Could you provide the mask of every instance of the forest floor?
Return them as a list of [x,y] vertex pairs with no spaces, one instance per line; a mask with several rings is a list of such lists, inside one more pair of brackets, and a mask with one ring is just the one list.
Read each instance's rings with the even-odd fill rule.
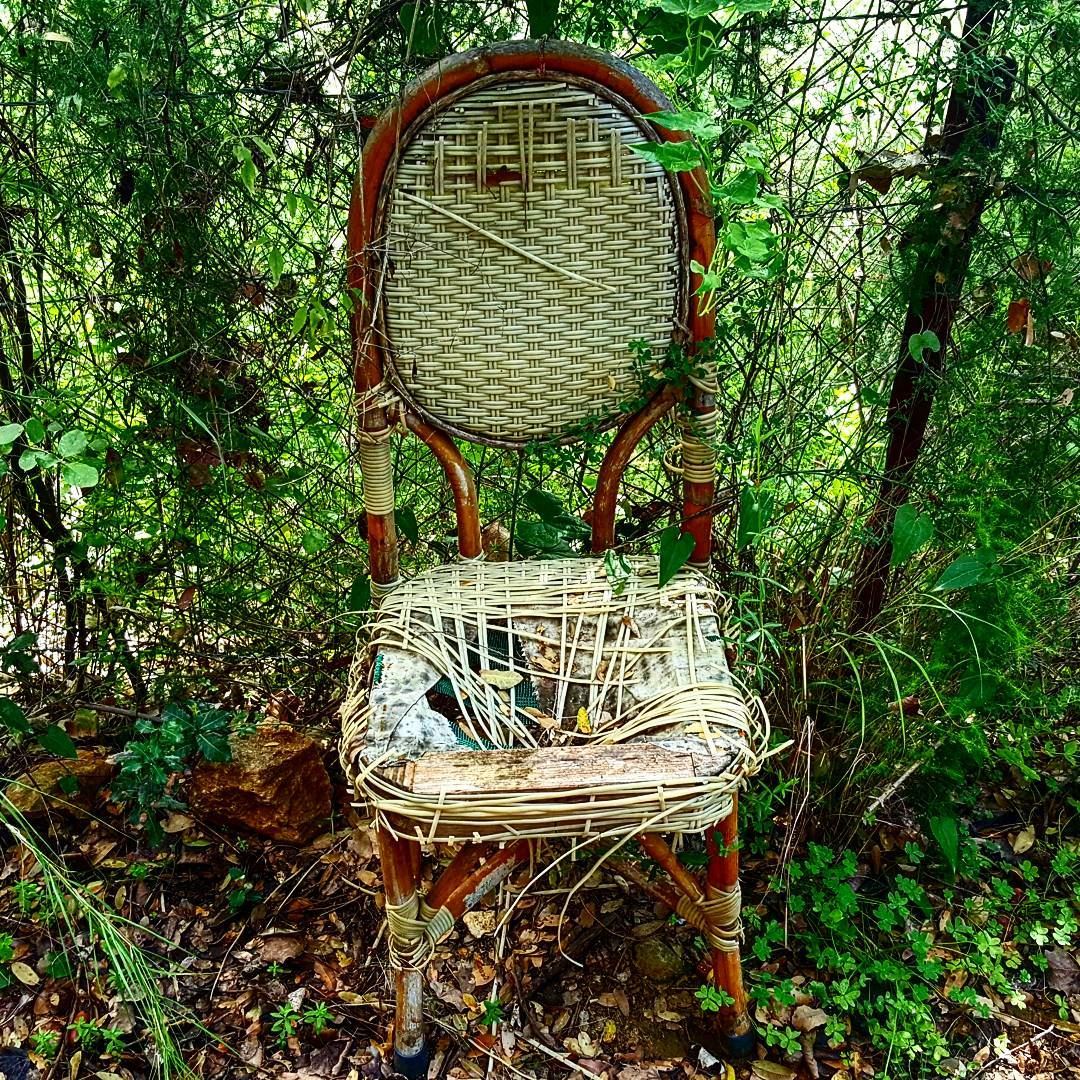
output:
[[[995,1079],[1080,1075],[1080,967],[1070,951],[1048,944],[1047,980],[1010,1004],[983,981],[979,990],[990,1011],[937,1002],[934,1020],[964,1055],[933,1063],[913,1053],[891,1055],[858,1024],[817,1008],[811,987],[821,976],[804,956],[798,939],[805,921],[777,888],[783,869],[781,852],[766,846],[744,857],[743,890],[760,931],[769,912],[792,938],[774,941],[766,962],[745,949],[750,985],[783,982],[788,996],[758,997],[754,1009],[760,1030],[785,1031],[751,1061],[725,1063],[699,999],[704,955],[693,930],[610,874],[598,874],[565,902],[582,864],[541,880],[524,898],[515,896],[529,872],[514,877],[486,909],[476,911],[438,948],[430,968],[429,1009],[436,1053],[431,1076],[476,1077],[604,1076],[611,1080],[712,1077],[782,1080],[947,1073]],[[368,825],[357,820],[340,783],[332,828],[301,848],[216,829],[182,809],[163,814],[166,841],[155,851],[102,794],[88,815],[55,812],[35,823],[72,874],[117,915],[158,934],[141,939],[174,973],[161,983],[180,1009],[170,1027],[189,1064],[202,1076],[358,1079],[385,1074],[393,1021],[378,866]],[[135,1005],[117,995],[106,960],[81,931],[70,935],[38,886],[39,873],[26,847],[9,843],[0,875],[0,949],[7,943],[0,997],[0,1043],[34,1048],[44,1080],[131,1080],[152,1072]],[[887,883],[920,831],[900,814],[868,831],[847,886],[864,893]],[[983,842],[1013,864],[1023,821],[1046,820],[1031,804],[1003,820],[1000,796],[989,792]],[[956,902],[947,890],[927,890],[935,910],[919,915],[925,925],[944,927]],[[27,764],[20,754],[3,771],[10,776]],[[332,731],[322,731],[332,769]]]

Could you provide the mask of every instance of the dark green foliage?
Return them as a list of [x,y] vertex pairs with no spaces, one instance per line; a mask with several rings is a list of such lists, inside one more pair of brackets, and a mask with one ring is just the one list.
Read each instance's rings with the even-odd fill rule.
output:
[[151,843],[159,843],[163,835],[154,814],[163,809],[181,809],[184,805],[169,789],[174,776],[196,761],[226,762],[232,759],[228,739],[232,716],[224,711],[195,704],[185,705],[174,703],[167,706],[157,719],[138,719],[134,726],[134,735],[122,754],[119,773],[112,786],[113,797],[119,802],[130,804],[130,821],[143,824]]

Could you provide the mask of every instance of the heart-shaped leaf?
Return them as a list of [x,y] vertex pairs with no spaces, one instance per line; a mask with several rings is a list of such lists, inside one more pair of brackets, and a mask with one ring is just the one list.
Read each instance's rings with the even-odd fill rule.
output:
[[659,583],[661,587],[668,583],[685,564],[693,551],[695,540],[690,533],[682,531],[678,525],[671,525],[660,534],[659,555]]
[[920,512],[910,504],[904,504],[897,510],[892,533],[892,543],[891,566],[896,567],[903,563],[933,537],[934,527],[932,519],[926,514]]

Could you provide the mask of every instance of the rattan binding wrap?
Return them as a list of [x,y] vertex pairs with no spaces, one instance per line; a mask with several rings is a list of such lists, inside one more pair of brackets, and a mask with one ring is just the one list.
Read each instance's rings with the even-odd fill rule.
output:
[[655,138],[647,124],[594,87],[551,81],[501,81],[441,103],[407,133],[407,144],[384,188],[381,226],[387,245],[381,309],[388,376],[420,412],[447,430],[475,439],[511,444],[573,434],[585,421],[611,421],[640,384],[629,342],[643,340],[660,356],[684,324],[684,213],[678,188],[660,166],[633,152],[629,146]]
[[[757,769],[768,738],[764,714],[732,684],[717,650],[720,605],[715,586],[703,575],[687,568],[661,589],[653,560],[640,560],[621,595],[616,595],[599,559],[569,559],[523,563],[471,563],[443,566],[404,583],[384,599],[366,645],[358,649],[343,713],[342,761],[360,796],[389,831],[438,841],[628,835],[642,831],[701,832],[729,813],[732,792]],[[660,747],[689,744],[696,752],[697,769],[668,776],[620,782],[593,781],[568,786],[563,782],[497,792],[449,787],[434,793],[414,790],[387,734],[398,720],[373,713],[372,661],[387,650],[415,654],[451,683],[469,740],[511,750],[572,744],[596,748],[631,742]],[[550,686],[549,723],[540,725],[517,689],[494,686],[482,673],[497,667]],[[681,678],[669,681],[664,670],[677,640]],[[494,656],[488,642],[508,629],[513,646]],[[584,726],[560,723],[580,707],[589,720]],[[482,749],[453,755],[467,769]]]

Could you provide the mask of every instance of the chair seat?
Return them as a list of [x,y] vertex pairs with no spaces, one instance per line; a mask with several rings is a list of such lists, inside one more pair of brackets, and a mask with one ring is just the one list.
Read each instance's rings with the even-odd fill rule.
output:
[[401,584],[385,597],[354,665],[343,716],[342,760],[359,796],[389,831],[434,841],[611,835],[644,831],[688,832],[704,830],[730,811],[732,790],[756,768],[765,736],[762,723],[733,684],[727,664],[719,593],[705,574],[686,568],[661,588],[654,559],[632,560],[630,576],[610,581],[602,559],[583,558],[513,563],[468,562],[439,567]]

